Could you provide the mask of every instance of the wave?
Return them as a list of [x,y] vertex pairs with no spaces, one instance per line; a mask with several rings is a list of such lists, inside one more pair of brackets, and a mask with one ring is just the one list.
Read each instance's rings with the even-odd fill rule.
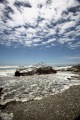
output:
[[0,87],[1,85],[4,89],[4,94],[2,98],[2,101],[3,103],[8,102],[14,100],[24,102],[24,101],[37,100],[42,99],[44,97],[51,95],[58,94],[56,93],[61,92],[66,89],[67,89],[71,86],[73,85],[77,85],[80,84],[80,80],[77,80],[74,78],[70,80],[66,79],[69,78],[71,78],[71,76],[75,76],[76,75],[69,72],[58,72],[57,74],[41,75],[26,76],[16,77],[4,77],[0,78]]
[[2,68],[6,69],[4,68],[18,68],[20,66],[0,66],[0,70]]
[[12,70],[14,69],[10,70],[0,70],[0,77],[5,77],[10,76],[14,76],[15,72],[16,69]]
[[58,67],[52,67],[57,70],[61,69],[68,70],[66,69],[73,67],[71,66],[62,66]]
[[0,66],[0,77],[2,77],[13,76],[15,73],[16,69],[25,68],[28,66]]

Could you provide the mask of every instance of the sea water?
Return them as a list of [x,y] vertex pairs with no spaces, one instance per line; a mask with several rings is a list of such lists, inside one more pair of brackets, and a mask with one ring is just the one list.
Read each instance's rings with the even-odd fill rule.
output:
[[[19,66],[3,66],[5,67],[0,66],[0,87],[4,87],[3,88],[4,95],[3,93],[1,100],[1,104],[4,104],[10,101],[14,101],[14,100],[18,101],[22,101],[22,102],[26,101],[35,100],[39,100],[50,95],[53,95],[63,91],[63,90],[67,89],[71,86],[73,85],[77,85],[80,84],[80,80],[77,79],[73,77],[74,78],[70,80],[66,78],[71,78],[71,76],[75,76],[75,74],[70,73],[72,72],[63,71],[65,72],[61,71],[63,72],[60,71],[55,74],[39,75],[25,76],[15,77],[14,75],[17,68],[19,68]],[[54,68],[57,69],[58,69],[58,67]]]

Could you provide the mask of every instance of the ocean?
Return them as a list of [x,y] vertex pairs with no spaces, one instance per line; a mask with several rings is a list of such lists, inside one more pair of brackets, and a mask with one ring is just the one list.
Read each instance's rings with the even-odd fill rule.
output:
[[[45,97],[56,94],[63,91],[73,85],[77,85],[80,84],[80,80],[77,79],[73,77],[74,78],[70,80],[66,78],[71,78],[71,76],[75,76],[76,75],[70,72],[64,71],[60,71],[55,74],[39,75],[25,76],[15,77],[14,75],[17,68],[18,70],[19,66],[0,66],[0,87],[3,87],[3,91],[4,93],[1,98],[1,104],[4,104],[11,101],[21,101],[23,102],[33,100],[39,100]],[[61,67],[55,67],[55,69],[59,69]],[[69,66],[67,66],[63,68],[65,68],[65,69]]]

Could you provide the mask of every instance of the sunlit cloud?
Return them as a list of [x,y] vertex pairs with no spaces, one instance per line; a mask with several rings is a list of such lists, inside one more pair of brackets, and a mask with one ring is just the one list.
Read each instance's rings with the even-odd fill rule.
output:
[[60,43],[62,45],[66,44],[66,46],[72,49],[79,47],[80,47],[80,41],[79,43],[80,35],[80,26],[79,22],[80,14],[80,10],[79,5],[80,7],[80,2],[77,0],[35,0],[4,0],[6,1],[1,0],[0,5],[0,44],[1,44],[9,46],[13,45],[16,46],[20,44],[31,47],[34,46],[45,46],[48,48],[57,44],[58,43]]

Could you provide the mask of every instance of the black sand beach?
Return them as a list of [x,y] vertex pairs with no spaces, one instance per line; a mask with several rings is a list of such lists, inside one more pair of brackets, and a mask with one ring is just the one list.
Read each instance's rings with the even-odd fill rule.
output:
[[[12,120],[76,120],[80,119],[79,117],[80,115],[80,85],[74,85],[76,86],[72,86],[68,89],[61,93],[56,94],[52,96],[47,97],[41,100],[38,100],[21,103],[17,102],[12,102],[8,104],[5,108],[5,109],[2,110],[2,113],[9,113],[7,114],[13,113],[13,117]],[[1,120],[3,120],[2,117]]]

